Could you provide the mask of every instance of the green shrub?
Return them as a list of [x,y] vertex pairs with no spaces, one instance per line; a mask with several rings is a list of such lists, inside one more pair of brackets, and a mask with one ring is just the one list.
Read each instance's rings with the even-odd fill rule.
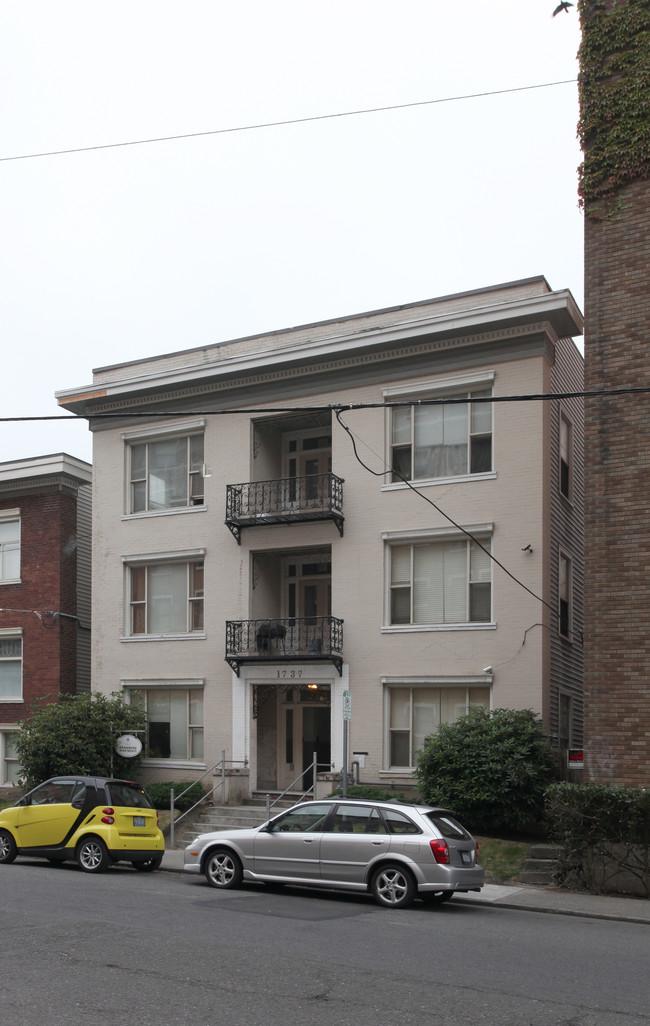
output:
[[146,785],[146,789],[156,809],[170,809],[170,792],[173,787],[175,799],[174,803],[176,809],[181,810],[189,809],[204,796],[205,792],[200,782],[189,785],[187,781],[169,782],[151,782]]
[[646,896],[650,895],[650,790],[612,786],[559,783],[548,788],[545,801],[545,812],[549,836],[561,850],[555,881],[568,886],[581,887],[596,893],[609,889],[613,878],[625,872],[637,880]]
[[[393,790],[389,788],[385,788],[369,785],[349,785],[347,789],[347,796],[351,798],[362,798],[370,800],[379,801],[397,800],[402,801],[414,801],[414,796],[408,798],[404,793]],[[339,788],[328,796],[334,798],[342,796],[342,790]]]
[[118,734],[142,730],[145,724],[142,710],[135,706],[127,705],[120,694],[108,696],[96,692],[77,696],[61,695],[58,701],[37,700],[32,704],[29,715],[22,721],[21,728],[16,734],[16,748],[26,789],[52,776],[68,774],[132,779],[134,770],[139,764],[141,756],[125,759],[115,754],[114,747]]
[[452,809],[470,830],[522,832],[542,819],[544,791],[557,775],[557,756],[533,711],[501,709],[491,711],[475,708],[454,723],[443,723],[436,734],[428,737],[416,760],[421,793],[427,802]]

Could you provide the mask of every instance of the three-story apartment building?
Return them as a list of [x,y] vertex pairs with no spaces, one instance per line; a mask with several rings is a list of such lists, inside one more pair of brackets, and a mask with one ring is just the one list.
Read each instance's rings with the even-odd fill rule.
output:
[[580,742],[582,707],[582,405],[582,359],[572,339],[582,331],[582,317],[569,291],[553,292],[542,277],[178,352],[94,371],[92,385],[56,393],[60,405],[87,418],[94,435],[93,684],[108,693],[121,689],[148,712],[147,771],[159,779],[191,778],[221,758],[246,769],[245,789],[298,789],[316,751],[320,767],[339,770],[343,764],[343,709],[350,710],[348,761],[357,763],[360,780],[411,782],[418,749],[427,735],[474,706],[534,708],[562,747]]

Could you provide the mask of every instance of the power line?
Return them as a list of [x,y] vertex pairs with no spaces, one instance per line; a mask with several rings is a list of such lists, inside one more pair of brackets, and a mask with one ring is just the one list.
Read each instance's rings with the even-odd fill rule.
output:
[[[201,410],[193,409],[192,414],[199,416],[228,416],[242,414],[247,415],[289,413],[334,413],[347,411],[425,406],[441,406],[468,403],[467,395],[460,397],[447,397],[432,399],[408,399],[387,402],[330,404],[313,406],[278,406],[268,407]],[[635,386],[615,389],[590,390],[498,396],[472,396],[471,403],[505,403],[560,400],[579,398],[615,397],[650,393],[650,386]],[[33,416],[0,417],[0,423],[24,422],[116,419],[131,418],[171,418],[187,415],[188,409],[174,411],[154,411],[124,410],[113,413],[64,414]]]
[[0,162],[6,162],[63,155],[189,139],[278,127],[399,110],[451,102],[495,96],[554,87],[577,83],[576,78],[532,85],[461,95],[369,108],[266,122],[205,131],[95,145],[0,157]]
[[362,460],[358,453],[353,433],[341,418],[342,410],[338,409],[336,413],[337,421],[348,435],[352,443],[353,452],[356,459],[362,467],[374,476],[383,477],[390,471],[422,499],[429,504],[456,529],[463,534],[475,544],[510,578],[534,598],[545,606],[555,615],[556,611],[550,604],[521,581],[498,560],[496,556],[476,537],[469,531],[457,522],[430,498],[413,485],[411,481],[394,468],[390,468],[386,463],[381,471],[375,471]]

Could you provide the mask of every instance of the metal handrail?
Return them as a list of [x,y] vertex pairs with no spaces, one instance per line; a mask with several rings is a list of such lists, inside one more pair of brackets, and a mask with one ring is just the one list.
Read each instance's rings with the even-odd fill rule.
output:
[[[226,767],[225,750],[222,750],[222,756],[221,760],[188,785],[182,792],[175,797],[174,788],[170,788],[170,845],[172,850],[175,846],[175,825],[192,812],[204,801],[221,787],[221,804],[225,806],[225,783]],[[210,791],[205,793],[188,809],[175,820],[175,800],[182,798],[194,785],[199,783],[207,776],[214,773],[221,766],[221,778]],[[247,765],[247,761],[228,760],[231,765]]]
[[[297,782],[303,778],[307,770],[303,770],[285,789],[282,793],[277,796],[273,802],[270,801],[270,794],[266,793],[266,806],[267,820],[270,819],[270,811],[292,789]],[[313,791],[314,800],[316,797],[316,790],[318,766],[330,768],[330,763],[319,764],[317,761],[317,753],[314,751],[312,765],[312,785],[303,792],[303,797]]]

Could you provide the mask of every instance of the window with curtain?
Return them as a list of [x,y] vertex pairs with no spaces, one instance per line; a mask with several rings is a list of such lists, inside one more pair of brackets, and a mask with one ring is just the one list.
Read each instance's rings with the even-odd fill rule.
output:
[[469,539],[468,538],[414,544],[392,545],[390,549],[390,625],[490,622],[491,618],[491,576],[490,539],[480,539],[484,549]]
[[130,491],[128,512],[133,513],[175,509],[204,504],[204,479],[203,474],[204,452],[204,437],[202,433],[185,436],[162,438],[150,441],[132,442],[128,447]]
[[0,701],[22,701],[22,637],[19,633],[8,631],[0,631]]
[[4,518],[0,517],[0,582],[18,581],[20,577],[20,517]]
[[145,750],[146,756],[150,758],[176,760],[203,760],[203,690],[198,688],[183,688],[153,687],[149,688],[129,688],[130,702],[141,706],[146,715],[147,731]]
[[397,406],[391,409],[391,461],[393,481],[432,479],[492,472],[492,403],[483,401],[491,396],[490,390],[452,397],[463,401],[438,405],[423,405]]
[[200,562],[166,562],[130,567],[130,635],[159,635],[185,633],[204,630],[203,608],[204,594],[204,563]]
[[473,707],[480,706],[489,709],[490,689],[485,687],[433,686],[411,687],[394,687],[388,686],[388,736],[387,740],[388,768],[411,768],[415,766],[417,753],[423,748],[426,737],[436,732],[441,723],[454,722]]

